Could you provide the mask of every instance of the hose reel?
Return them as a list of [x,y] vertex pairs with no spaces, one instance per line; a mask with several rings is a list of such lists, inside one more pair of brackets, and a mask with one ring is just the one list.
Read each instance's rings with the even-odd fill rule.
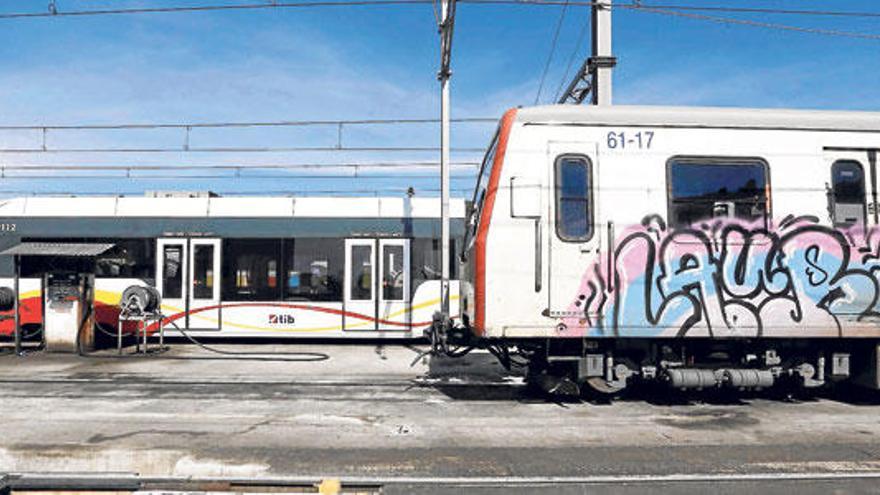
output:
[[158,290],[154,287],[148,286],[133,285],[124,290],[120,301],[120,307],[122,311],[131,314],[145,315],[158,313],[161,305],[161,296]]
[[4,312],[13,310],[15,306],[15,302],[16,296],[15,292],[9,287],[0,287],[0,312]]

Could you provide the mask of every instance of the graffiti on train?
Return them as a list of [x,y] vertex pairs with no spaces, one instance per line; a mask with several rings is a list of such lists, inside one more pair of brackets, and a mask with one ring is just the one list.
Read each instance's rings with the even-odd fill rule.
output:
[[821,225],[812,217],[788,217],[773,229],[727,220],[686,228],[668,228],[661,217],[652,215],[617,237],[611,250],[602,256],[583,278],[579,292],[558,328],[562,334],[595,336],[744,337],[773,336],[847,336],[871,330],[866,323],[880,316],[880,232],[875,230],[837,229]]

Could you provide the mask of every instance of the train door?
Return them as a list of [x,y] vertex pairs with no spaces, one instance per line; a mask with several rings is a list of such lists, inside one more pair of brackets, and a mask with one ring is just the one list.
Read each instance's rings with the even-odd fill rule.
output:
[[405,331],[409,330],[411,311],[409,311],[410,299],[410,241],[406,239],[380,239],[379,244],[379,274],[378,300],[377,329],[382,330],[390,330]]
[[585,316],[579,304],[587,295],[581,294],[580,285],[587,270],[591,269],[601,246],[602,232],[596,197],[598,173],[598,148],[595,143],[577,142],[550,142],[547,154],[550,190],[547,203],[548,210],[546,236],[548,248],[548,316],[555,317]]
[[220,330],[220,304],[220,239],[210,239],[161,238],[157,240],[157,261],[156,272],[157,288],[162,296],[162,307],[165,314],[172,317],[177,316],[174,321],[178,326],[199,330]]
[[827,168],[826,176],[829,180],[826,184],[829,214],[832,225],[837,228],[846,229],[864,230],[878,223],[877,196],[876,151],[826,151],[824,161]]
[[345,307],[344,330],[357,330],[408,331],[410,324],[410,241],[406,239],[347,239],[345,243]]
[[374,239],[345,239],[345,264],[344,303],[345,313],[343,321],[343,330],[376,330],[375,316],[377,308],[376,280],[376,243]]
[[[848,232],[847,239],[853,258],[868,242],[866,232],[878,224],[877,198],[876,153],[872,151],[836,151],[826,150],[824,156],[828,209],[831,225],[835,228]],[[859,316],[865,307],[872,305],[874,292],[870,290],[854,290],[846,302],[837,302],[828,308],[833,314]]]
[[[187,247],[187,240],[179,238],[157,239],[156,276],[156,286],[162,297],[162,310],[164,314],[172,317],[179,314],[185,314],[187,310],[187,293],[185,280],[188,266]],[[186,318],[176,319],[178,325],[186,326]]]
[[187,325],[190,329],[205,330],[219,330],[221,317],[220,300],[220,279],[221,267],[220,252],[220,239],[191,239],[189,246],[189,264],[190,268],[188,279],[188,305],[189,309]]

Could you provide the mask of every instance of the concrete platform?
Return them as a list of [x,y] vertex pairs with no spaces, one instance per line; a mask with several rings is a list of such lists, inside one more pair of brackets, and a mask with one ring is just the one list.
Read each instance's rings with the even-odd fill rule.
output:
[[803,487],[872,487],[880,467],[880,398],[870,394],[842,394],[794,402],[766,396],[699,400],[656,393],[611,403],[554,403],[528,393],[518,377],[502,370],[490,355],[475,353],[457,361],[420,359],[411,367],[418,349],[399,346],[314,344],[277,347],[219,346],[222,350],[241,352],[299,351],[328,353],[329,359],[313,362],[282,361],[283,357],[218,355],[192,346],[175,345],[169,353],[146,357],[31,355],[24,357],[0,356],[0,473],[126,473],[146,478],[297,480],[335,477],[414,490],[469,485],[478,493],[496,493],[493,483],[526,490],[551,482],[567,486],[620,487],[648,476],[648,481],[681,493],[723,481],[743,488],[777,479],[781,490],[810,491]]

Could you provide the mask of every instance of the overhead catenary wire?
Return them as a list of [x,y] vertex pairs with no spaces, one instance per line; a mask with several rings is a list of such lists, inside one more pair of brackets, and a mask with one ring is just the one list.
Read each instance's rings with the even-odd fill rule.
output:
[[[283,1],[273,0],[269,2],[262,2],[231,4],[169,6],[165,7],[137,7],[123,8],[64,10],[58,8],[58,2],[54,2],[55,8],[36,12],[14,12],[0,13],[0,19],[16,19],[81,16],[200,12],[250,10],[277,10],[303,8],[313,8],[391,6],[432,5],[435,0],[321,0]],[[660,4],[650,5],[639,2],[601,2],[616,8],[633,9],[645,8],[686,11],[804,16],[868,18],[880,18],[880,12],[862,11],[848,11],[821,9],[795,9],[760,7],[739,7],[715,5]],[[562,0],[459,0],[458,3],[473,4],[542,5],[551,6],[568,4],[574,6],[592,6],[600,2],[586,0],[576,0],[569,2]]]
[[[399,124],[428,124],[439,123],[439,119],[431,118],[390,118],[386,119],[301,120],[261,121],[230,121],[210,122],[132,123],[90,124],[36,124],[14,125],[0,125],[0,131],[83,130],[112,130],[135,129],[183,129],[220,128],[275,127],[326,126],[394,125]],[[496,123],[499,119],[491,117],[463,117],[450,120],[454,123]]]
[[562,92],[569,81],[568,77],[571,70],[574,66],[576,62],[576,57],[581,48],[586,37],[587,28],[589,27],[590,21],[588,20],[582,24],[573,48],[566,63],[566,69],[554,94],[553,101],[558,101]]
[[880,34],[865,33],[818,28],[798,26],[745,19],[727,17],[713,16],[689,12],[685,12],[673,10],[658,9],[651,7],[643,6],[636,9],[638,11],[688,19],[706,21],[722,24],[746,26],[794,32],[860,39],[876,41],[880,41]]
[[[839,30],[806,27],[760,21],[695,14],[691,12],[719,12],[748,14],[864,18],[880,18],[880,12],[766,8],[752,7],[703,6],[673,4],[646,5],[639,2],[621,3],[569,0],[460,0],[460,3],[476,5],[482,4],[554,6],[574,6],[591,7],[599,3],[633,11],[684,17],[711,22],[766,28],[786,31],[880,41],[880,35]],[[180,12],[196,12],[271,9],[368,6],[394,6],[431,5],[433,0],[362,0],[308,1],[244,4],[184,6],[171,7],[76,10],[64,11],[53,8],[45,12],[14,12],[0,13],[0,20],[80,16],[169,13]]]
[[556,25],[552,39],[550,48],[542,73],[534,101],[534,104],[538,104],[542,93],[545,81],[557,47],[559,35],[563,26],[567,11],[568,5],[567,0],[563,5],[558,19]]
[[[437,162],[372,162],[269,164],[199,164],[125,165],[15,164],[0,165],[0,178],[45,177],[54,175],[45,172],[61,172],[63,177],[92,177],[96,175],[71,175],[71,173],[90,172],[104,173],[117,172],[113,177],[122,177],[153,178],[158,175],[150,175],[156,172],[174,172],[184,177],[192,177],[179,172],[225,172],[237,175],[248,174],[253,171],[287,171],[294,172],[301,171],[326,170],[349,171],[355,173],[374,170],[402,169],[431,170],[440,166]],[[476,161],[458,161],[450,164],[451,168],[463,170],[476,170],[480,163]],[[231,177],[228,175],[217,175],[217,177]],[[38,175],[34,172],[44,172]],[[250,174],[244,177],[251,178]]]
[[[399,146],[299,146],[273,147],[269,146],[261,147],[190,147],[183,146],[175,147],[139,148],[135,147],[115,148],[43,148],[39,147],[23,148],[0,148],[0,153],[14,154],[65,153],[203,153],[279,153],[304,152],[432,152],[441,150],[436,146],[415,147]],[[484,147],[452,147],[451,152],[471,153],[484,152]]]
[[[234,153],[311,152],[432,152],[440,149],[434,146],[358,146],[345,144],[346,130],[362,127],[413,125],[417,126],[438,123],[438,119],[395,118],[389,119],[250,121],[159,123],[62,124],[0,125],[0,132],[39,132],[33,145],[0,148],[0,153],[188,153]],[[333,129],[332,143],[317,145],[264,146],[198,146],[193,144],[195,130],[258,128],[284,128],[288,127],[312,127]],[[136,131],[138,130],[173,130],[182,131],[178,143],[173,146],[135,147],[52,147],[51,138],[66,132]],[[454,118],[453,123],[462,125],[495,123],[498,119],[482,117]],[[454,152],[483,152],[483,147],[465,148],[453,148]]]
[[[222,190],[216,191],[225,196],[276,196],[280,197],[299,196],[358,195],[405,194],[413,192],[417,195],[421,193],[440,193],[440,188],[383,187],[378,188],[360,189],[317,189],[313,188],[301,189],[292,188],[288,189],[233,190],[227,191]],[[17,189],[0,189],[0,195],[27,197],[76,197],[80,196],[87,197],[143,197],[143,191],[125,191],[109,193],[105,191],[73,190],[44,190],[40,191]],[[466,188],[451,188],[450,191],[460,194],[473,192],[473,187]]]
[[428,4],[432,0],[341,0],[337,1],[313,0],[286,2],[277,1],[257,3],[214,5],[179,6],[159,7],[141,7],[79,10],[59,10],[56,3],[54,9],[38,12],[14,12],[0,14],[0,19],[18,19],[56,17],[146,14],[197,12],[257,10],[276,9],[331,7],[370,6],[399,6]]

